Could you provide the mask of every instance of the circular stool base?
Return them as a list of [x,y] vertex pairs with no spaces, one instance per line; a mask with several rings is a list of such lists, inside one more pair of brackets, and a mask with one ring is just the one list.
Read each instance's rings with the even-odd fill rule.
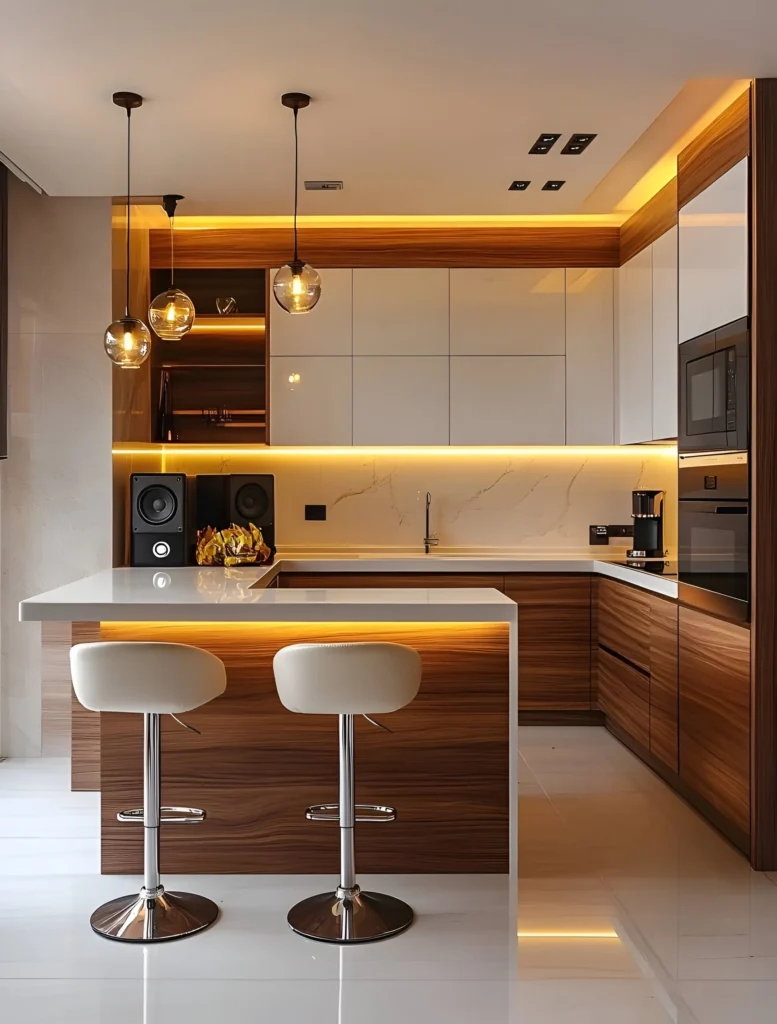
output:
[[155,899],[149,899],[137,894],[121,897],[104,904],[93,913],[90,920],[93,930],[99,934],[118,941],[143,943],[168,940],[182,937],[201,931],[215,922],[219,914],[218,906],[207,898],[191,893],[165,891]]
[[352,899],[339,899],[336,893],[326,893],[307,898],[294,906],[288,914],[288,923],[296,933],[316,940],[344,944],[374,941],[396,935],[409,927],[413,920],[413,909],[401,900],[385,894],[361,891]]

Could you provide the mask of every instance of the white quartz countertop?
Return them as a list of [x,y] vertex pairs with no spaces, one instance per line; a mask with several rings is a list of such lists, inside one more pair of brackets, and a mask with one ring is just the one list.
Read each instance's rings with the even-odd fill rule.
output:
[[273,566],[229,569],[189,567],[173,569],[119,568],[99,573],[21,602],[21,621],[461,621],[514,621],[515,603],[495,588],[333,588],[267,589],[279,573],[354,572],[383,573],[504,573],[533,572],[595,573],[628,582],[671,598],[677,598],[677,582],[593,559],[425,556],[405,558],[311,558],[277,559]]

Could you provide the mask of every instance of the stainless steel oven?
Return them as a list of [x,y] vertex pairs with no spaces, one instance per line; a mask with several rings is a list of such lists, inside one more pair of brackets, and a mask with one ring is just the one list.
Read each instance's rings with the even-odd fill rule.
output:
[[682,343],[679,347],[679,399],[678,448],[680,452],[747,451],[749,441],[749,357],[750,339],[748,318],[743,318],[717,330]]
[[697,456],[681,455],[679,465],[678,569],[679,596],[681,603],[702,609],[733,621],[749,622],[750,578],[750,517],[748,461],[746,452]]

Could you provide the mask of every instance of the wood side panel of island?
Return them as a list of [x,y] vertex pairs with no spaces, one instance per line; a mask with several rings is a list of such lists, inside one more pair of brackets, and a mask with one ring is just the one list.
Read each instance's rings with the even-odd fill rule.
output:
[[[356,719],[356,794],[358,803],[388,803],[398,808],[396,823],[357,825],[357,864],[359,872],[507,872],[509,868],[509,672],[507,623],[366,624],[102,623],[103,640],[147,640],[187,643],[209,650],[224,660],[229,678],[225,694],[183,717],[203,735],[189,733],[165,716],[162,727],[162,804],[200,806],[208,813],[202,826],[162,826],[162,869],[168,873],[337,873],[339,832],[336,824],[307,822],[304,812],[309,804],[337,802],[338,740],[336,716],[298,716],[281,707],[272,672],[273,653],[290,643],[376,639],[408,644],[418,650],[424,663],[421,693],[408,707],[381,719],[393,732],[388,734]],[[142,716],[101,714],[102,866],[103,873],[138,873],[142,865],[142,827],[116,822],[117,811],[142,804]]]

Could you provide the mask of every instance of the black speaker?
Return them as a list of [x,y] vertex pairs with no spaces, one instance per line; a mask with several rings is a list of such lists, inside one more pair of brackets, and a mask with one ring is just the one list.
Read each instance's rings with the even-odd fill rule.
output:
[[131,543],[130,562],[132,566],[183,566],[189,564],[191,539],[187,511],[187,481],[185,475],[158,473],[154,474],[133,474],[130,478],[130,517]]
[[224,529],[233,523],[245,527],[252,523],[261,529],[266,544],[275,551],[274,510],[274,476],[270,474],[221,474],[217,475],[198,475],[196,479],[196,529],[200,530],[210,526],[217,530]]

